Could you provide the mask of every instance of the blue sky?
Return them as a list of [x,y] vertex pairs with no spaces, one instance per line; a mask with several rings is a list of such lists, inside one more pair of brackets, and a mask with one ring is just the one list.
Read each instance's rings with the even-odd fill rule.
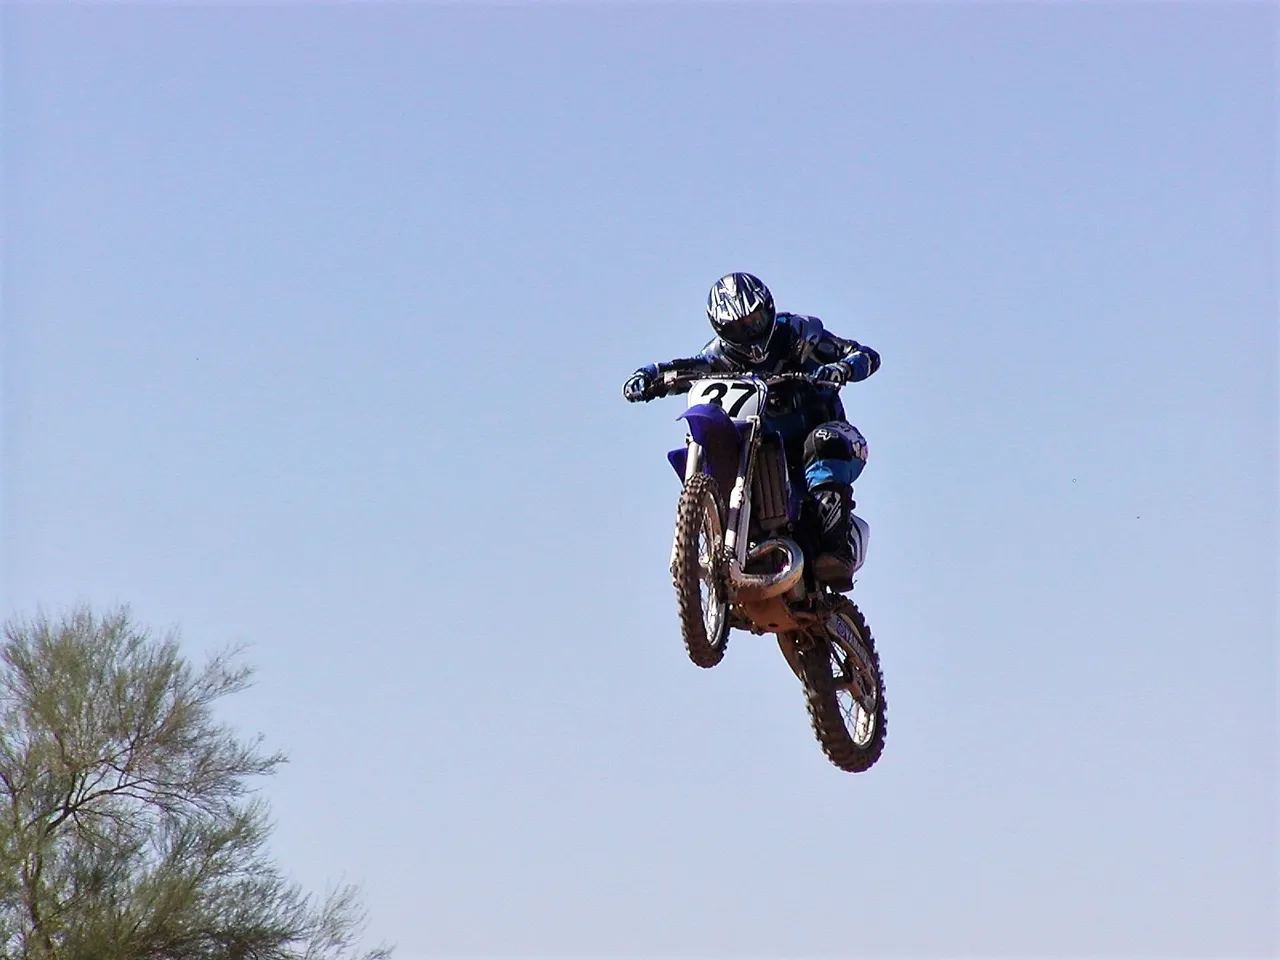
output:
[[[274,848],[287,871],[313,889],[343,877],[363,883],[375,937],[399,943],[399,956],[1271,956],[1277,948],[1277,564],[1276,9],[1269,4],[710,4],[3,7],[3,609],[129,602],[142,622],[180,626],[191,654],[247,642],[259,685],[225,706],[227,719],[293,757],[265,789],[279,823]],[[694,352],[709,336],[701,305],[712,280],[737,268],[762,275],[784,309],[813,314],[883,353],[883,370],[843,394],[871,449],[856,495],[873,537],[855,594],[879,640],[891,707],[887,753],[873,772],[852,778],[827,765],[809,732],[799,688],[769,640],[735,633],[725,663],[706,673],[684,660],[665,568],[677,487],[663,454],[681,440],[678,402],[626,406],[619,385],[638,364]]]

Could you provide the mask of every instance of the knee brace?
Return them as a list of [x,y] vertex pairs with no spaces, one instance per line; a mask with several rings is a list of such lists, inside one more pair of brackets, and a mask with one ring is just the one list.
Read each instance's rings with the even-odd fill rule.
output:
[[850,486],[861,472],[866,463],[867,451],[865,438],[856,427],[841,421],[833,421],[821,425],[809,433],[804,444],[804,458],[806,482],[810,489],[831,485]]

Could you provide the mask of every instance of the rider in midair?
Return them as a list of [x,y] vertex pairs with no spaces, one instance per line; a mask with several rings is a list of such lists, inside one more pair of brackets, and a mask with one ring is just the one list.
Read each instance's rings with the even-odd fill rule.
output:
[[707,301],[707,316],[716,335],[697,356],[641,367],[625,383],[622,394],[631,403],[688,391],[688,382],[669,387],[662,375],[670,373],[684,377],[745,372],[760,374],[806,373],[822,386],[796,381],[781,384],[770,392],[769,423],[782,437],[790,463],[803,463],[805,482],[817,512],[821,530],[814,576],[838,590],[850,589],[854,562],[850,539],[853,503],[852,486],[868,460],[866,442],[859,429],[847,422],[838,392],[841,385],[866,379],[881,366],[876,350],[828,332],[817,317],[777,312],[769,289],[754,275],[739,272],[725,275],[712,286]]

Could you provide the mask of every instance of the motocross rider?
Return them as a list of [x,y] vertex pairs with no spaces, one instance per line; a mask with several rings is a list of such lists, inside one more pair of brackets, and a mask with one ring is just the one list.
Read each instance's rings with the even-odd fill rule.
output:
[[738,272],[725,275],[710,288],[706,313],[716,336],[697,356],[641,367],[624,383],[623,396],[631,403],[689,391],[689,383],[664,384],[663,374],[691,377],[745,372],[758,374],[805,373],[820,383],[819,387],[800,381],[783,383],[771,388],[767,423],[782,436],[789,463],[803,463],[804,479],[817,515],[819,534],[815,578],[842,592],[852,587],[853,560],[851,542],[853,484],[865,466],[868,450],[862,433],[846,420],[837,390],[846,383],[864,380],[881,366],[876,350],[828,332],[817,317],[777,312],[771,293],[762,281],[750,274]]

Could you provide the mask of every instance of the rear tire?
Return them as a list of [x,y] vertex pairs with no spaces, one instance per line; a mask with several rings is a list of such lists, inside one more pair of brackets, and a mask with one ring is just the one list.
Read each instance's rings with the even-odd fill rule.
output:
[[683,639],[690,660],[699,667],[710,668],[722,661],[727,646],[729,606],[722,557],[724,514],[722,499],[714,478],[708,474],[698,473],[688,479],[678,502],[672,573],[676,592]]
[[828,625],[821,640],[810,640],[796,649],[800,678],[804,687],[813,730],[827,757],[837,767],[848,772],[864,772],[878,760],[883,750],[887,725],[883,678],[872,635],[861,613],[852,601],[841,596],[832,615],[847,628],[845,638]]

